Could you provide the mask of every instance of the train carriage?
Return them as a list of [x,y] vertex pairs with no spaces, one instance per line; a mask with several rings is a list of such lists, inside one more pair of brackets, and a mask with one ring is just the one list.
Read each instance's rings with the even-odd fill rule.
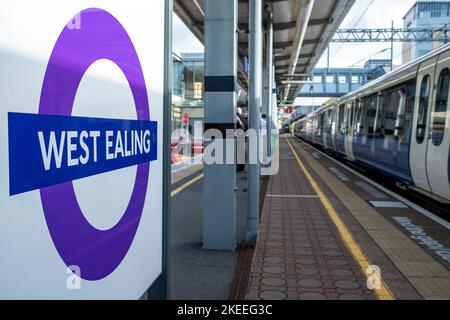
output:
[[450,62],[450,43],[414,61],[323,107],[299,121],[295,126],[296,135],[304,139],[336,152],[355,162],[384,174],[409,187],[443,202],[450,202],[450,112],[449,108]]

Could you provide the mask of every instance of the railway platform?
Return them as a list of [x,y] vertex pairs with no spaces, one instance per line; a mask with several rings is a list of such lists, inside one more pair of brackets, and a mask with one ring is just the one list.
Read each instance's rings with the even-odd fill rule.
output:
[[[202,250],[202,214],[203,208],[201,198],[203,190],[203,164],[194,164],[186,162],[172,165],[171,194],[172,207],[171,222],[171,255],[170,276],[171,298],[186,300],[216,299],[223,300],[227,298],[230,285],[234,279],[239,257],[239,250],[230,251],[212,250]],[[241,172],[237,176],[236,182],[237,186],[237,226],[236,243],[242,243],[244,236],[246,224],[246,211],[247,199],[245,191],[247,180],[245,172]]]
[[335,300],[376,299],[388,300],[399,299],[450,299],[450,250],[449,223],[372,181],[291,135],[280,138],[280,169],[277,175],[270,177],[263,204],[260,229],[252,263],[246,295],[246,299],[331,299]]

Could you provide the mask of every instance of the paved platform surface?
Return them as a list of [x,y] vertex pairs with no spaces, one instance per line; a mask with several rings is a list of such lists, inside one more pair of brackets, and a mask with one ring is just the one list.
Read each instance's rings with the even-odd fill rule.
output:
[[[369,184],[359,176],[339,166],[332,160],[291,136],[286,136],[280,139],[280,172],[270,178],[264,203],[260,229],[247,292],[247,299],[450,299],[450,275],[448,262],[442,254],[449,248],[450,233],[446,226],[438,224],[409,206],[401,203],[389,194]],[[416,230],[421,230],[422,238],[413,237]]]

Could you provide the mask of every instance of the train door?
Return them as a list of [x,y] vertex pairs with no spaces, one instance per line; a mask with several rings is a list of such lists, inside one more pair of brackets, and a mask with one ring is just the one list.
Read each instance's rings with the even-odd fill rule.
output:
[[429,129],[430,115],[433,104],[432,102],[433,98],[433,87],[435,75],[435,69],[438,58],[438,56],[421,64],[418,72],[416,86],[416,94],[411,138],[410,157],[410,163],[411,173],[415,186],[427,191],[431,192],[431,187],[429,183],[427,171],[427,155],[428,143]]
[[450,199],[449,166],[450,132],[450,113],[449,109],[450,91],[449,87],[450,83],[450,52],[448,51],[439,56],[439,60],[436,69],[434,80],[434,86],[433,101],[429,125],[427,159],[426,158],[428,179],[432,192],[446,199]]
[[345,107],[345,141],[344,139],[345,147],[345,152],[347,156],[347,158],[351,160],[352,161],[356,160],[355,159],[353,151],[353,127],[354,109],[355,101],[354,101],[347,103]]

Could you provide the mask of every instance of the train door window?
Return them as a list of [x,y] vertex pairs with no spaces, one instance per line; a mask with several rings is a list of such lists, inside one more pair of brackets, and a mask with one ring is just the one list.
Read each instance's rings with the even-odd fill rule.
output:
[[427,116],[430,91],[430,76],[426,75],[422,80],[420,91],[418,111],[417,121],[416,136],[416,141],[418,144],[422,144],[424,140],[425,136],[427,122],[426,124]]
[[406,90],[406,94],[403,112],[403,115],[399,115],[397,120],[398,124],[396,135],[397,138],[402,141],[410,141],[411,137],[412,126],[414,107],[415,94],[416,90],[416,86],[415,81],[411,81],[413,82],[409,82],[404,90]]
[[338,108],[338,130],[340,133],[344,133],[344,121],[345,123],[344,114],[345,112],[344,105],[340,105]]
[[356,135],[360,133],[360,129],[362,118],[362,104],[360,100],[357,100],[355,103],[355,113],[354,130],[354,134]]
[[354,103],[348,103],[346,107],[347,111],[346,118],[345,130],[345,134],[350,134],[353,122],[353,117]]
[[436,103],[434,109],[433,115],[432,136],[432,142],[435,146],[439,146],[442,142],[444,137],[446,116],[447,111],[449,91],[450,73],[449,68],[442,70],[439,76],[438,83],[436,99]]
[[327,122],[326,127],[327,125],[326,131],[327,133],[331,133],[332,131],[332,127],[333,117],[332,110],[328,110],[327,113]]
[[320,115],[317,115],[315,118],[315,134],[319,134],[320,130]]
[[404,115],[405,105],[405,96],[406,96],[404,88],[400,88],[392,91],[388,95],[388,99],[385,112],[385,126],[384,130],[386,136],[397,134],[398,136],[398,132],[403,130]]
[[375,131],[374,129],[375,125],[375,120],[377,113],[377,96],[373,96],[371,97],[366,99],[367,115],[367,134],[369,135],[373,135]]
[[319,121],[320,119],[320,134],[324,133],[323,132],[324,126],[324,113],[321,113],[320,116]]
[[354,100],[351,104],[350,111],[350,117],[349,130],[351,131],[355,122],[355,109],[356,103]]
[[367,120],[367,102],[366,104],[367,98],[366,100],[362,100],[359,102],[360,108],[360,120],[357,126],[357,134],[359,135],[363,135],[365,132]]
[[336,109],[333,109],[331,112],[332,117],[331,126],[331,133],[334,134],[336,133],[336,127],[337,121],[336,117],[337,113]]
[[384,137],[385,133],[385,117],[386,103],[387,99],[385,93],[379,93],[378,95],[373,97],[372,103],[376,104],[376,111],[374,128],[376,136]]

